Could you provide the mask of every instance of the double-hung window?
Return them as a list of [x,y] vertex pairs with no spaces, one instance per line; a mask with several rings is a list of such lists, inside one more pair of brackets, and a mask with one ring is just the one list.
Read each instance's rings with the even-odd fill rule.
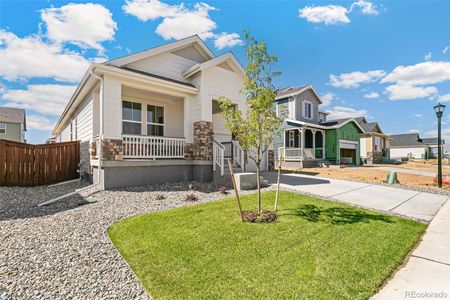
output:
[[0,123],[0,134],[6,134],[6,125],[7,127],[6,123]]
[[295,145],[295,133],[292,129],[290,132],[289,130],[289,147],[294,147]]
[[156,136],[164,136],[164,107],[152,105],[147,105],[147,135]]
[[309,102],[304,102],[303,117],[308,119],[312,119],[312,104]]
[[122,101],[122,130],[124,134],[133,134],[138,135],[142,134],[142,104],[140,103],[128,101]]

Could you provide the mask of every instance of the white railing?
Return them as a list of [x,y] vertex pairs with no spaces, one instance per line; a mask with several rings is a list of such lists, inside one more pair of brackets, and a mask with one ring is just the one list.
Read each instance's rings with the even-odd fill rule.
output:
[[303,159],[315,159],[315,149],[309,148],[301,149],[303,148],[301,148],[279,147],[278,150],[279,154],[278,154],[283,160],[288,161],[300,161]]
[[175,138],[163,137],[149,136],[127,135],[122,135],[123,147],[123,158],[144,158],[148,159],[167,158],[184,158],[185,144],[185,138]]
[[232,149],[233,157],[233,164],[239,165],[239,166],[243,171],[244,169],[244,152],[241,147],[238,141],[233,140],[232,143],[233,151]]
[[292,148],[280,147],[278,148],[279,156],[281,159],[288,161],[293,161],[302,160],[302,149],[300,148]]
[[213,168],[214,172],[216,170],[216,166],[219,166],[220,168],[220,172],[221,176],[224,176],[224,158],[225,148],[221,143],[214,139],[213,142]]
[[311,148],[305,148],[304,151],[304,158],[307,159],[315,159],[315,149]]

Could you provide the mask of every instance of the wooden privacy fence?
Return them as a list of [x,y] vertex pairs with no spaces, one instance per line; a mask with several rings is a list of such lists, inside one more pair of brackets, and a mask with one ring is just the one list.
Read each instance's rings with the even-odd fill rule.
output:
[[80,145],[79,141],[37,145],[21,143],[4,140],[0,140],[0,186],[33,186],[50,184],[78,178],[79,177],[78,168],[80,157]]

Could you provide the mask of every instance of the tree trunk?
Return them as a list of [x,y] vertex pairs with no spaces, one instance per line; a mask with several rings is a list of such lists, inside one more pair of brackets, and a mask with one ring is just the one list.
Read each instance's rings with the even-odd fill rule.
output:
[[260,182],[260,166],[259,161],[256,165],[257,177],[257,185],[258,203],[258,213],[261,213],[261,199]]
[[278,173],[277,180],[276,197],[275,202],[275,206],[274,210],[277,211],[278,207],[279,192],[280,182],[280,176],[282,164],[282,162],[283,161],[279,160]]

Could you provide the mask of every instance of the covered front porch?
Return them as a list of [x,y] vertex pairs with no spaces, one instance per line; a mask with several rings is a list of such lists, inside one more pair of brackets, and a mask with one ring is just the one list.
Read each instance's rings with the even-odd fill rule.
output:
[[285,161],[294,161],[317,160],[325,159],[325,130],[308,126],[304,126],[297,128],[284,129],[284,146],[279,148],[278,151],[279,158]]

